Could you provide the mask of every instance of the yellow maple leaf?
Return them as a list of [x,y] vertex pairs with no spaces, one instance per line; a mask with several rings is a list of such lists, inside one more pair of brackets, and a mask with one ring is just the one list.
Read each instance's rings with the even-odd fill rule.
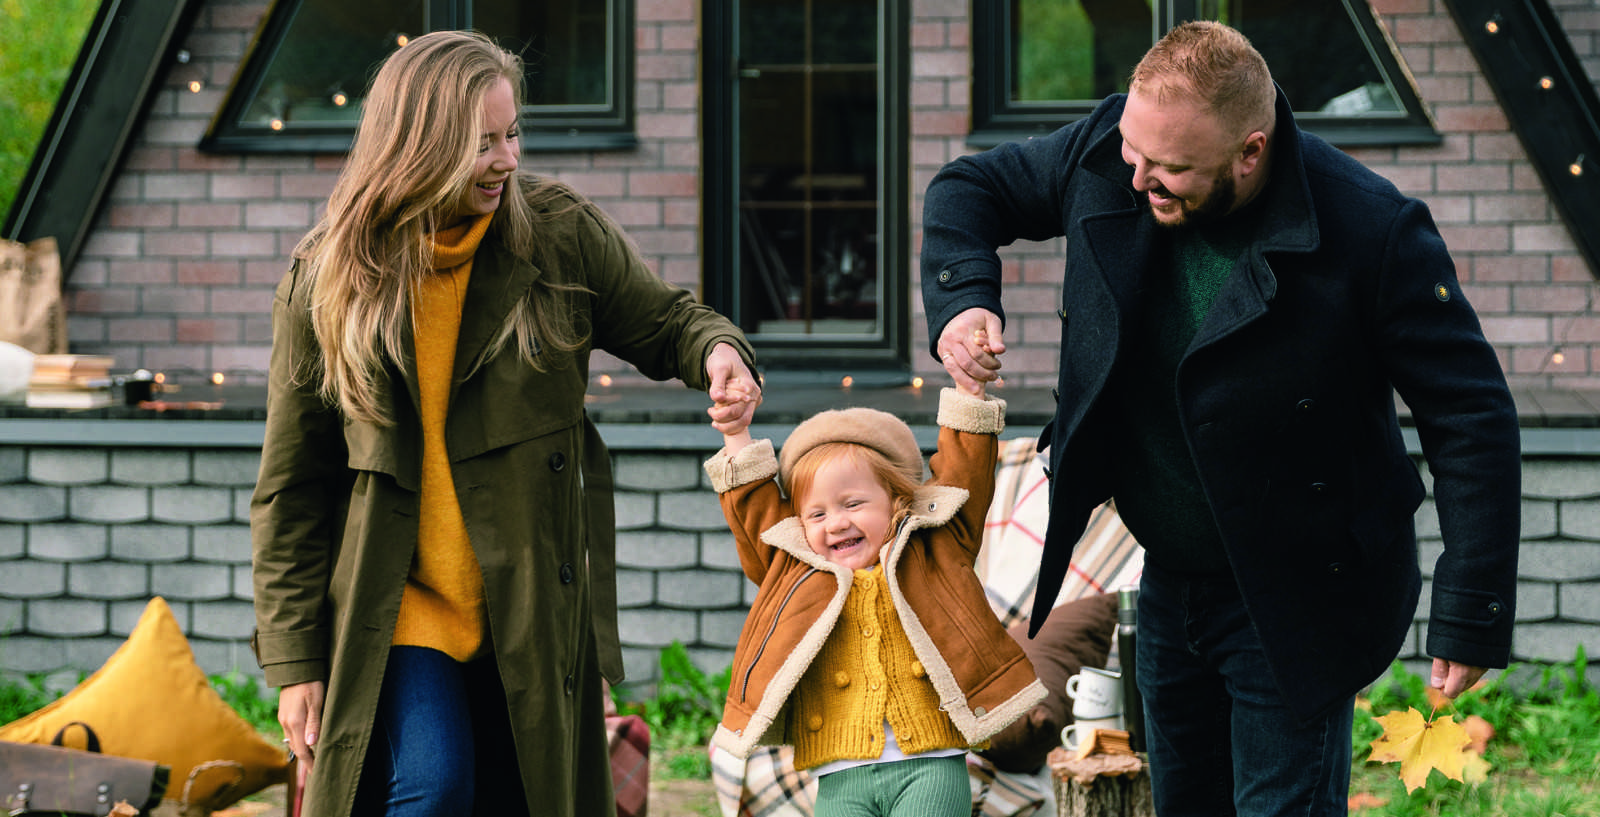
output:
[[[1402,781],[1411,793],[1424,784],[1431,770],[1437,769],[1448,778],[1462,782],[1471,738],[1463,727],[1447,715],[1428,720],[1415,707],[1402,712],[1396,711],[1374,718],[1384,729],[1383,734],[1371,743],[1371,760],[1378,762],[1399,762]],[[1478,767],[1475,763],[1473,772],[1486,771],[1486,766]]]

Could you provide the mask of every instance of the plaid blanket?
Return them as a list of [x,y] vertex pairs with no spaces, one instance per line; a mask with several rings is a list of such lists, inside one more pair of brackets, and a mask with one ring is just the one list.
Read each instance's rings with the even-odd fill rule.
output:
[[[1034,438],[1003,440],[997,468],[996,491],[988,513],[983,545],[976,566],[996,614],[1007,627],[1027,620],[1035,594],[1044,532],[1049,512],[1048,481],[1044,475],[1045,455],[1034,452]],[[723,817],[812,817],[817,787],[810,773],[795,769],[791,747],[760,747],[744,761],[714,747],[710,748],[716,794]],[[1054,605],[1137,583],[1143,564],[1143,553],[1109,504],[1096,509],[1074,553],[1068,576]],[[967,754],[975,817],[1031,817],[1054,805],[1049,779],[1001,772],[980,755]]]

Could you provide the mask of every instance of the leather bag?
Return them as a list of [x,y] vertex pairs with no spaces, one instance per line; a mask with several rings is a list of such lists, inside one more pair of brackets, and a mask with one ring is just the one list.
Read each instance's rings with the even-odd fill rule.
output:
[[[86,724],[76,722],[61,729],[49,745],[0,741],[0,812],[14,817],[36,814],[105,817],[119,801],[125,801],[142,813],[158,806],[168,784],[171,769],[155,762],[100,754],[98,737]],[[84,730],[87,751],[61,746],[66,731],[77,725]]]

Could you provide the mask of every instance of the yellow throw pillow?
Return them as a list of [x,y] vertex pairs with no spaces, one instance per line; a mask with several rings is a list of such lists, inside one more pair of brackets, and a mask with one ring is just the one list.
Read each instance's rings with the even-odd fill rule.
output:
[[[165,797],[182,801],[187,787],[189,804],[217,810],[272,784],[286,781],[288,762],[283,748],[268,741],[232,709],[211,686],[205,673],[195,664],[191,648],[163,598],[153,597],[125,643],[95,672],[65,696],[35,712],[0,728],[0,740],[48,744],[65,725],[78,720],[92,727],[105,754],[153,761],[171,767],[171,781]],[[82,749],[82,731],[74,728],[64,737],[67,744]]]

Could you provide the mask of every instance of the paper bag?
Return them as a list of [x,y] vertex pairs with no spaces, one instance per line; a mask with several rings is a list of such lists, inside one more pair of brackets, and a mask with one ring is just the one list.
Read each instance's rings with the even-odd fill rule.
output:
[[67,334],[65,308],[61,292],[62,280],[58,247],[54,237],[44,237],[25,244],[0,238],[0,340],[15,344],[37,354],[67,353]]

